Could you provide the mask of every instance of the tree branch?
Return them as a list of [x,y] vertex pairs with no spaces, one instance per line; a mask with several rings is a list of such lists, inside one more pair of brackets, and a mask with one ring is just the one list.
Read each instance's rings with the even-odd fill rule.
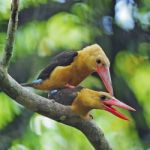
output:
[[0,65],[0,85],[3,91],[17,102],[21,104],[31,110],[39,113],[52,119],[67,125],[74,127],[78,129],[85,134],[85,135],[94,147],[97,150],[111,150],[110,146],[105,138],[103,133],[93,122],[89,121],[82,120],[80,117],[73,114],[70,108],[70,107],[65,106],[58,103],[53,100],[50,100],[30,92],[30,91],[24,88],[20,85],[7,73],[5,68],[7,68],[9,64],[10,59],[12,55],[13,46],[15,31],[17,26],[18,10],[18,6],[19,0],[12,0],[12,11],[8,27],[7,38],[6,45],[4,51],[3,60],[1,64]]
[[111,149],[107,141],[104,136],[103,132],[91,121],[87,121],[83,120],[74,114],[72,112],[69,107],[62,105],[58,103],[53,100],[50,100],[30,92],[30,91],[24,88],[17,83],[13,78],[8,75],[2,67],[0,69],[0,84],[4,92],[16,101],[29,109],[33,111],[37,112],[54,120],[62,123],[76,128],[83,132],[88,139],[95,148],[97,150],[109,150]]
[[7,33],[7,37],[5,46],[4,50],[4,54],[2,62],[2,66],[6,68],[8,66],[10,59],[12,55],[13,44],[14,42],[15,32],[17,27],[18,19],[18,14],[19,0],[12,0],[11,9],[11,15],[9,21]]

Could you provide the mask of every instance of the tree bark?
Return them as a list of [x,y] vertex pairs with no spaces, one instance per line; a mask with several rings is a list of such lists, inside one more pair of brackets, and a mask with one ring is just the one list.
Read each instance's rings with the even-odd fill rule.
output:
[[3,59],[1,64],[5,67],[7,67],[9,63],[10,59],[12,55],[13,45],[14,41],[15,33],[17,27],[18,19],[18,10],[19,4],[18,6],[19,0],[12,0],[11,9],[11,14],[8,25],[7,34],[7,38],[4,50],[4,54]]

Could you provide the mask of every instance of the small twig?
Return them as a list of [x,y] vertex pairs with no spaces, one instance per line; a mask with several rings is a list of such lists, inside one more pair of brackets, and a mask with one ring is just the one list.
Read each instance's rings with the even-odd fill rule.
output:
[[5,46],[4,51],[3,59],[1,63],[4,68],[7,68],[8,65],[11,57],[12,55],[13,45],[14,41],[15,33],[17,27],[18,21],[18,14],[19,0],[12,0],[11,7],[11,15],[9,21],[7,32],[7,37]]

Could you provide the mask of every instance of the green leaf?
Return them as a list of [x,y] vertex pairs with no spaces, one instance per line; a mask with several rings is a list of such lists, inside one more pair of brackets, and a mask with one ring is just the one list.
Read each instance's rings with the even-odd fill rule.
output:
[[3,128],[10,122],[14,119],[14,117],[20,113],[20,110],[17,104],[13,101],[6,95],[4,93],[0,93],[0,129]]

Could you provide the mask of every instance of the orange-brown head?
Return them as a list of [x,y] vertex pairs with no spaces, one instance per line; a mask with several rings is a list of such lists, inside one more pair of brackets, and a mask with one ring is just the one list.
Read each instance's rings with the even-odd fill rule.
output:
[[113,95],[113,90],[111,82],[110,71],[109,72],[110,63],[108,58],[101,47],[97,44],[95,44],[84,48],[83,50],[79,51],[79,56],[81,56],[81,60],[83,64],[84,63],[87,67],[88,68],[93,72],[97,72],[102,80],[108,92]]
[[125,120],[128,120],[128,118],[124,115],[117,111],[113,106],[115,106],[129,110],[136,111],[133,108],[118,100],[110,94],[105,92],[99,92],[85,88],[83,88],[78,94],[74,101],[73,102],[71,106],[71,109],[76,113],[81,116],[81,117],[86,119],[89,118],[89,114],[88,114],[90,110],[95,109],[100,109],[105,110],[115,115],[116,116]]

